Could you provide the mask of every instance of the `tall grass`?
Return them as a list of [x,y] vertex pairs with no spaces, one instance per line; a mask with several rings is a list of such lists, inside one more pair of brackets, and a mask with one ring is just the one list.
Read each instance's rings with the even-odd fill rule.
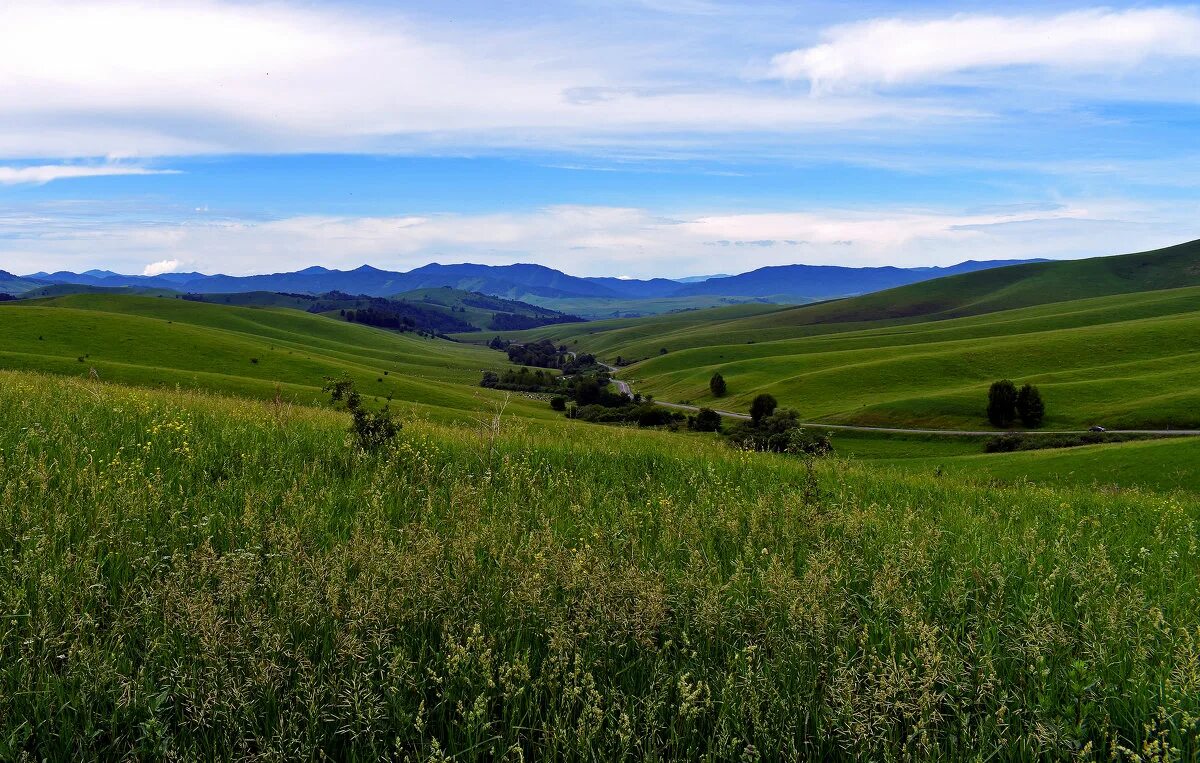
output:
[[666,759],[1194,759],[1200,752],[1199,506],[1184,496],[1015,488],[986,490],[830,462],[810,472],[800,461],[730,451],[696,438],[587,427],[503,422],[470,429],[409,420],[392,448],[370,455],[352,449],[345,417],[331,412],[0,372],[0,759],[406,759],[417,760]]

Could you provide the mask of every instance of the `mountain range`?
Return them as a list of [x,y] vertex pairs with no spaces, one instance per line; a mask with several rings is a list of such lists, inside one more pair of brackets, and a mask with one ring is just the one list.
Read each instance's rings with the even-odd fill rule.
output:
[[1005,260],[997,261],[967,261],[948,267],[899,268],[792,265],[765,267],[737,275],[678,279],[658,278],[645,280],[609,277],[578,277],[534,263],[497,266],[473,264],[429,264],[407,272],[386,271],[366,265],[346,272],[315,266],[292,272],[245,276],[209,275],[195,272],[171,273],[152,276],[122,275],[108,270],[43,272],[17,277],[0,270],[0,290],[16,294],[50,284],[76,284],[101,287],[151,287],[198,293],[239,293],[255,291],[321,294],[333,291],[374,296],[388,296],[416,289],[447,286],[512,299],[541,298],[579,298],[628,300],[688,297],[703,295],[809,301],[861,294],[946,276],[1036,261],[1032,260]]

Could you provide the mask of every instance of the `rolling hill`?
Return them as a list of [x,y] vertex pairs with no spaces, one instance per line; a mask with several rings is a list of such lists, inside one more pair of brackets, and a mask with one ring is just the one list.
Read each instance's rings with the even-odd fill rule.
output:
[[1079,427],[1099,422],[1111,426],[1182,428],[1200,425],[1200,391],[1189,380],[1200,350],[1200,285],[1200,241],[1152,252],[1065,262],[1038,263],[960,275],[854,298],[792,308],[751,311],[720,309],[675,316],[549,327],[512,336],[543,337],[633,365],[623,376],[661,399],[715,405],[706,387],[710,376],[719,371],[728,381],[731,395],[717,407],[743,409],[754,395],[766,391],[810,418],[836,423],[977,428],[982,424],[983,391],[991,380],[1008,377],[1040,384],[1051,408],[1047,426]]
[[[143,386],[177,386],[313,404],[323,398],[320,389],[327,377],[350,376],[369,399],[392,398],[409,410],[440,419],[491,407],[497,396],[476,387],[482,369],[502,368],[508,363],[501,353],[443,340],[385,331],[294,310],[224,306],[184,300],[102,294],[86,294],[0,304],[0,322],[6,329],[0,341],[0,367],[88,376],[93,368],[101,379]],[[516,400],[516,408],[527,407],[530,417],[550,416],[544,406]]]

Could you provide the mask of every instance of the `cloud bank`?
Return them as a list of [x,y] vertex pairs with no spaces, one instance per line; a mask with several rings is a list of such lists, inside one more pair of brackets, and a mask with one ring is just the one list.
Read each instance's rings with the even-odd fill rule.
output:
[[24,166],[0,166],[0,185],[34,184],[39,185],[62,179],[132,175],[145,175],[178,174],[173,170],[151,169],[134,166],[108,164],[98,165],[52,165]]
[[139,224],[117,221],[100,226],[91,220],[77,229],[69,225],[49,226],[44,219],[0,219],[0,235],[11,251],[0,266],[9,271],[68,268],[79,270],[101,265],[137,272],[149,261],[145,274],[169,272],[185,261],[190,269],[237,274],[291,270],[313,264],[349,269],[364,263],[402,271],[431,262],[540,263],[580,275],[682,276],[705,272],[739,272],[766,265],[797,263],[848,265],[946,265],[969,259],[1090,256],[1153,248],[1186,239],[1185,226],[1172,223],[1200,210],[1154,209],[1124,201],[1090,200],[1050,205],[1021,205],[972,211],[918,209],[864,210],[830,209],[767,213],[660,215],[638,207],[556,206],[525,212],[384,217],[302,216],[266,221],[205,219]]
[[948,18],[920,20],[885,18],[838,26],[823,33],[824,43],[773,56],[770,73],[786,80],[808,80],[817,93],[859,86],[902,84],[936,80],[969,70],[1022,66],[1041,67],[1075,72],[1120,72],[1153,58],[1200,58],[1200,17],[1194,9],[1172,8],[1149,8],[1120,11],[1086,10],[1047,16],[956,15]]

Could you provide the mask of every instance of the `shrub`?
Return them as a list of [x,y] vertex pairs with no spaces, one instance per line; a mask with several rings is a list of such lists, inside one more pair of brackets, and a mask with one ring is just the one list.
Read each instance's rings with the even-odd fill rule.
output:
[[332,402],[343,402],[346,410],[352,415],[351,431],[355,436],[358,445],[363,451],[374,452],[380,449],[394,438],[401,428],[401,424],[395,421],[387,406],[378,411],[368,411],[363,407],[362,400],[353,383],[348,377],[337,380],[327,379],[322,391],[330,393]]
[[553,410],[561,412],[566,410],[567,406],[567,398],[562,396],[556,396],[550,399],[550,406]]

